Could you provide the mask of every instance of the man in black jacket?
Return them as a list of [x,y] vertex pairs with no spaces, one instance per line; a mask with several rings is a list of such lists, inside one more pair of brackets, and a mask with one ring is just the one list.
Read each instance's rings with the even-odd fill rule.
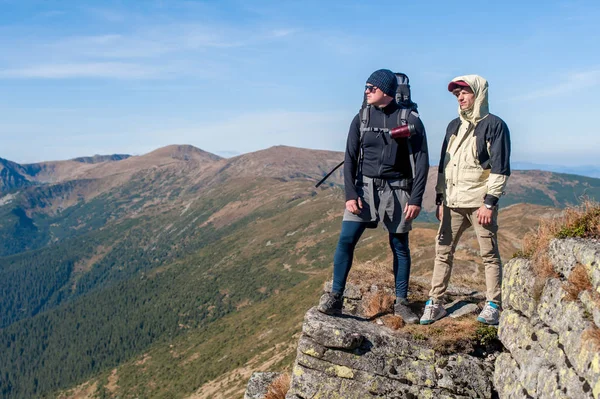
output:
[[[398,80],[393,72],[383,69],[374,72],[367,81],[365,88],[368,115],[360,113],[352,120],[348,136],[345,156],[344,171],[346,204],[340,236],[334,257],[334,272],[332,292],[322,297],[318,309],[324,313],[334,315],[341,314],[343,302],[342,296],[351,266],[355,247],[365,229],[375,227],[381,220],[389,234],[389,241],[393,256],[396,294],[395,314],[400,315],[407,323],[418,323],[418,318],[408,307],[407,293],[411,262],[408,237],[412,222],[420,212],[429,166],[425,129],[417,113],[404,111],[394,100]],[[393,139],[388,131],[403,124],[412,125],[412,136]],[[407,115],[403,122],[401,115]],[[368,127],[364,120],[367,115]]]

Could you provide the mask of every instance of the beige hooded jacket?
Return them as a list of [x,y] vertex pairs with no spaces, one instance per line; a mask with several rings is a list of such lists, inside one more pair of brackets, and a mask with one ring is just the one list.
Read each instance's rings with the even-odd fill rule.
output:
[[[449,138],[446,153],[439,162],[443,162],[443,173],[439,173],[436,188],[436,193],[443,194],[444,204],[449,207],[466,208],[473,208],[482,206],[484,202],[484,197],[488,194],[498,198],[502,195],[508,179],[507,175],[490,173],[490,169],[484,169],[478,160],[476,143],[475,128],[480,122],[489,116],[488,93],[488,84],[485,79],[477,75],[466,75],[455,78],[451,81],[463,81],[469,84],[475,95],[474,105],[471,109],[462,111],[459,106],[458,110],[461,123],[457,133]],[[488,154],[491,146],[487,142]]]

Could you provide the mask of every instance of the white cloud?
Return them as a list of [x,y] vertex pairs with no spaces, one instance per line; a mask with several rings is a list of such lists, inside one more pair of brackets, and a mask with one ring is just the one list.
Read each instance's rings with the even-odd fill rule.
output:
[[53,79],[76,78],[106,78],[129,79],[139,79],[150,78],[158,76],[161,71],[154,68],[137,64],[113,62],[96,62],[94,63],[75,63],[53,64],[47,64],[10,69],[0,70],[0,78],[42,78]]
[[276,29],[271,32],[271,35],[274,37],[283,37],[291,35],[297,32],[296,30],[292,29]]
[[524,101],[550,97],[556,97],[570,93],[578,90],[592,87],[600,84],[600,69],[593,69],[587,71],[579,72],[575,72],[568,75],[563,79],[557,80],[557,84],[551,86],[543,89],[535,90],[527,94],[515,98],[515,99]]
[[265,41],[282,40],[296,32],[292,29],[274,29],[258,31],[225,26],[210,26],[198,24],[163,24],[163,25],[139,28],[131,32],[107,32],[103,34],[74,36],[51,39],[32,37],[21,38],[19,45],[15,46],[14,42],[0,42],[0,56],[3,61],[3,67],[0,71],[0,78],[47,78],[54,79],[78,77],[97,77],[126,79],[171,77],[175,73],[181,75],[204,75],[226,70],[233,54],[226,50],[248,46],[255,46]]
[[101,20],[109,22],[123,22],[126,18],[124,14],[117,11],[105,8],[88,7],[81,8],[91,15]]

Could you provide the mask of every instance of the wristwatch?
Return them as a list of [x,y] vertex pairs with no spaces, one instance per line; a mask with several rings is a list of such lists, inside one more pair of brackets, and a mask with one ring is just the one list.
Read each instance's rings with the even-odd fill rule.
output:
[[494,209],[494,206],[489,204],[485,204],[484,202],[484,205],[486,208],[492,210],[490,209]]

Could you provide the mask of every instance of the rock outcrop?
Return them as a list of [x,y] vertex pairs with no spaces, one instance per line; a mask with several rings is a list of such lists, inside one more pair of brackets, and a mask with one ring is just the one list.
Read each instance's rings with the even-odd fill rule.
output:
[[[503,308],[498,334],[506,352],[491,354],[470,349],[440,351],[423,336],[449,327],[460,321],[460,314],[472,315],[461,320],[470,320],[478,310],[476,304],[485,298],[482,294],[471,290],[452,287],[447,292],[455,300],[446,306],[451,316],[419,331],[422,326],[404,327],[396,330],[386,327],[385,317],[367,317],[364,313],[365,298],[378,290],[375,286],[367,292],[349,284],[345,293],[344,316],[334,317],[323,315],[313,308],[306,314],[293,370],[291,386],[285,399],[382,398],[528,398],[600,399],[600,240],[565,239],[552,241],[547,254],[549,267],[540,266],[527,259],[515,257],[505,265],[503,284]],[[459,316],[458,321],[451,321],[452,316]]]
[[519,258],[512,259],[504,268],[503,302],[504,310],[500,320],[499,337],[508,351],[499,356],[495,364],[494,384],[501,398],[600,398],[600,241],[567,239],[551,241],[548,255],[554,274],[550,278],[541,276],[530,260]]
[[[432,326],[405,325],[401,318],[390,314],[391,308],[385,309],[385,304],[374,316],[372,307],[373,299],[387,297],[393,299],[393,290],[386,286],[357,286],[348,282],[344,295],[344,316],[333,317],[322,314],[313,308],[306,313],[299,342],[287,399],[420,398],[496,398],[493,386],[493,367],[500,345],[494,328],[482,329],[493,337],[484,344],[485,339],[478,335],[481,325],[475,321],[485,294],[463,287],[450,286],[448,292],[449,302],[446,306],[450,316]],[[420,311],[425,301],[429,281],[414,278],[411,284],[414,311]],[[246,395],[257,391],[251,378]],[[325,283],[324,292],[331,291],[331,283]],[[259,394],[255,399],[265,399]]]
[[491,398],[493,389],[491,379],[493,368],[492,362],[464,354],[441,355],[426,345],[410,340],[385,327],[352,316],[332,317],[321,314],[313,308],[306,314],[293,373],[291,386],[286,399],[313,398],[357,398]]

